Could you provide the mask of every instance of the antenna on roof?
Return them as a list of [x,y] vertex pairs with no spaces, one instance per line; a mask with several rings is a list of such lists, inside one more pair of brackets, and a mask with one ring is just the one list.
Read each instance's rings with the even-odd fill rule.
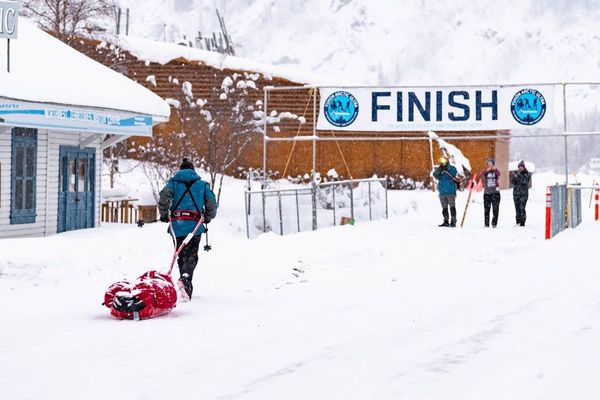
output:
[[120,8],[117,9],[116,24],[116,34],[119,35],[120,33],[121,17],[122,9]]
[[235,55],[235,53],[232,42],[231,38],[227,31],[224,19],[221,16],[217,8],[216,11],[219,22],[221,29],[222,34],[224,41],[224,46],[220,46],[223,51],[218,51],[226,54],[231,55]]
[[219,12],[217,8],[216,11],[219,22],[221,31],[209,33],[204,36],[199,30],[194,42],[189,41],[190,46],[194,45],[197,48],[204,49],[209,51],[216,52],[226,55],[235,55],[235,51],[233,47],[233,43],[229,34],[228,34],[224,19]]

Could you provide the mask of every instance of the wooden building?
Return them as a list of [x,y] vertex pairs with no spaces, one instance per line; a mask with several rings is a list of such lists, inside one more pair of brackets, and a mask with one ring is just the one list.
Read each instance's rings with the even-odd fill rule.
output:
[[[172,83],[191,82],[196,98],[209,97],[213,87],[219,87],[226,76],[236,73],[260,73],[253,100],[263,100],[263,86],[301,86],[305,84],[317,85],[325,81],[321,77],[309,76],[301,78],[277,67],[178,45],[113,37],[104,41],[84,39],[73,41],[71,45],[92,58],[124,74],[164,98],[175,98],[181,93],[181,87]],[[333,168],[342,176],[357,178],[390,175],[402,175],[418,180],[428,180],[431,169],[430,147],[428,140],[414,141],[325,141],[317,143],[316,169],[323,175]],[[287,112],[303,118],[306,122],[301,124],[298,119],[284,120],[268,127],[268,136],[273,137],[309,136],[313,134],[313,92],[309,87],[301,90],[279,91],[268,92],[268,111]],[[473,171],[478,173],[484,169],[488,158],[493,157],[502,173],[501,185],[507,188],[508,142],[508,131],[455,132],[436,132],[444,138],[469,135],[478,136],[490,136],[489,140],[462,140],[453,142],[471,162]],[[269,142],[267,168],[281,176],[301,176],[312,171],[312,143],[305,141],[295,143],[289,142]],[[263,135],[257,135],[255,140],[245,150],[239,160],[228,172],[232,174],[239,168],[262,168]],[[182,131],[182,124],[177,110],[172,110],[170,121],[154,128],[155,135],[168,135]],[[140,141],[136,138],[134,143],[129,142],[129,156],[136,157],[136,146]],[[402,136],[424,136],[427,132],[397,133]],[[356,135],[360,132],[335,133],[337,137]],[[441,155],[438,146],[434,144],[434,161]],[[333,133],[318,131],[318,136],[331,137]],[[391,136],[378,132],[368,132],[373,136]],[[496,139],[500,135],[506,135],[507,139]],[[204,143],[196,143],[201,148]],[[317,90],[317,109],[319,102]]]
[[[168,105],[159,97],[128,79],[79,53],[26,21],[20,21],[19,36],[11,45],[11,70],[0,69],[0,237],[43,236],[78,229],[97,227],[100,222],[100,212],[102,149],[134,135],[151,136],[153,124],[167,120],[170,112]],[[7,50],[0,42],[0,49],[5,55]],[[121,99],[115,99],[115,92],[121,92]]]

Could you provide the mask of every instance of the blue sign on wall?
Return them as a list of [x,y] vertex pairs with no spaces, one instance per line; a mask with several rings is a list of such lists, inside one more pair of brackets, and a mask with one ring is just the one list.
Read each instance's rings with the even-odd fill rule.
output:
[[0,99],[0,122],[10,125],[37,128],[56,129],[70,131],[115,134],[124,134],[142,136],[151,136],[153,123],[152,116],[136,114],[118,111],[106,111],[26,102],[4,99]]

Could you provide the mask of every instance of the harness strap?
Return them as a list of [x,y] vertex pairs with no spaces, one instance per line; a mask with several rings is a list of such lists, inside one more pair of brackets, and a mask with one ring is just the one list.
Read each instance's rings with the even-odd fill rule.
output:
[[176,212],[178,208],[186,194],[189,194],[190,197],[197,212],[197,213],[201,213],[201,211],[198,206],[194,198],[190,189],[196,182],[200,180],[200,178],[189,181],[180,181],[178,180],[176,181],[184,184],[186,188],[182,195],[177,202],[172,208],[172,212]]
[[174,220],[190,220],[197,221],[201,219],[202,218],[202,214],[192,210],[176,210],[171,212],[171,219]]

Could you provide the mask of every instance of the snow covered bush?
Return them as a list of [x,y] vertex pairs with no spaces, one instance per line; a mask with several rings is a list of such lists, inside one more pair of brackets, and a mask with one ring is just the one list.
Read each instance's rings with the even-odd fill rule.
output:
[[331,185],[324,186],[317,191],[317,202],[320,207],[326,209],[340,208],[349,207],[351,206],[351,196],[350,183],[345,183],[347,184]]
[[417,181],[412,178],[401,175],[392,175],[387,177],[387,185],[388,189],[395,190],[409,190],[424,189],[429,187],[429,182],[425,181]]

